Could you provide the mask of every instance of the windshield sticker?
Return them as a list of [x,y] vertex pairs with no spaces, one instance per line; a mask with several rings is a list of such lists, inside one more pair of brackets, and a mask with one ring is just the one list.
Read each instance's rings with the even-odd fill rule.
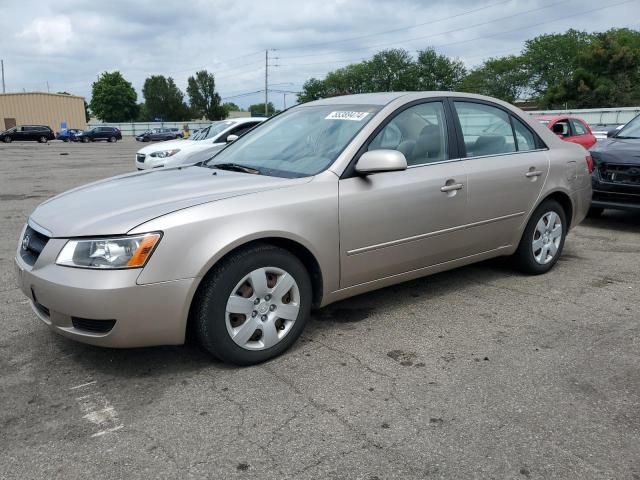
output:
[[344,111],[334,111],[325,117],[325,119],[330,120],[339,120],[358,121],[362,121],[370,113],[368,112]]

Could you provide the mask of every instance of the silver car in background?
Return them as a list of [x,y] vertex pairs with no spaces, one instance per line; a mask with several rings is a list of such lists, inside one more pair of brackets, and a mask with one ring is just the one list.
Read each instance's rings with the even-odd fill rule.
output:
[[55,331],[72,339],[100,346],[131,347],[183,343],[190,328],[205,348],[224,361],[244,365],[259,363],[283,352],[298,338],[309,318],[311,310],[357,294],[497,256],[511,255],[520,270],[533,275],[548,272],[560,257],[567,232],[585,217],[591,198],[591,158],[582,147],[561,140],[518,108],[488,97],[447,92],[404,92],[346,96],[302,104],[275,116],[226,147],[212,159],[199,166],[153,170],[114,177],[63,193],[36,207],[22,233],[15,258],[21,287],[38,317]]

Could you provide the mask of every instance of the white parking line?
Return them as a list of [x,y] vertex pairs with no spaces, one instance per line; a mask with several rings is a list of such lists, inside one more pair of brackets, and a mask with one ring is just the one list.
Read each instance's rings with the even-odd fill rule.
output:
[[96,380],[69,388],[69,390],[75,390],[87,387],[88,393],[75,398],[83,414],[84,419],[97,426],[99,430],[91,435],[92,438],[99,437],[109,433],[116,432],[124,427],[120,420],[116,411],[104,394],[99,391],[93,390],[97,382]]

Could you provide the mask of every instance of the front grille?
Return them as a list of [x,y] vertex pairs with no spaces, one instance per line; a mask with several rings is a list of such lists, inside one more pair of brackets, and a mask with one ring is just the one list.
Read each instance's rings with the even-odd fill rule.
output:
[[81,330],[87,331],[93,333],[106,333],[110,332],[113,328],[117,320],[100,320],[88,319],[76,317],[72,317],[72,323],[74,328]]
[[48,242],[50,238],[33,229],[28,225],[21,241],[20,252],[22,258],[28,265],[33,266]]
[[604,164],[600,166],[600,174],[603,180],[607,182],[636,186],[640,186],[640,165]]
[[136,156],[136,158],[137,162],[142,163],[144,163],[146,156],[145,154],[139,154],[139,152]]

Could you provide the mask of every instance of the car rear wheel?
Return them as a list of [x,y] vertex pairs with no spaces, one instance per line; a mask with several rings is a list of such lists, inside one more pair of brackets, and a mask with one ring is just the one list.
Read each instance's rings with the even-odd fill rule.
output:
[[8,136],[6,137],[4,137],[3,141],[6,143],[10,143],[12,142],[12,138]]
[[225,259],[211,271],[203,281],[194,304],[193,319],[197,337],[204,348],[223,361],[238,365],[250,365],[266,361],[282,353],[294,343],[301,333],[310,315],[312,290],[309,275],[301,261],[287,251],[280,248],[265,244],[253,246],[235,253]]
[[70,139],[68,138],[63,138],[63,142],[66,143],[70,142]]
[[554,200],[545,200],[535,211],[526,227],[517,250],[514,256],[518,267],[525,273],[536,275],[548,272],[555,264],[561,255],[566,235],[567,222],[565,213],[561,205]]
[[118,140],[116,138],[115,136],[111,136],[109,139],[109,142],[114,143]]

